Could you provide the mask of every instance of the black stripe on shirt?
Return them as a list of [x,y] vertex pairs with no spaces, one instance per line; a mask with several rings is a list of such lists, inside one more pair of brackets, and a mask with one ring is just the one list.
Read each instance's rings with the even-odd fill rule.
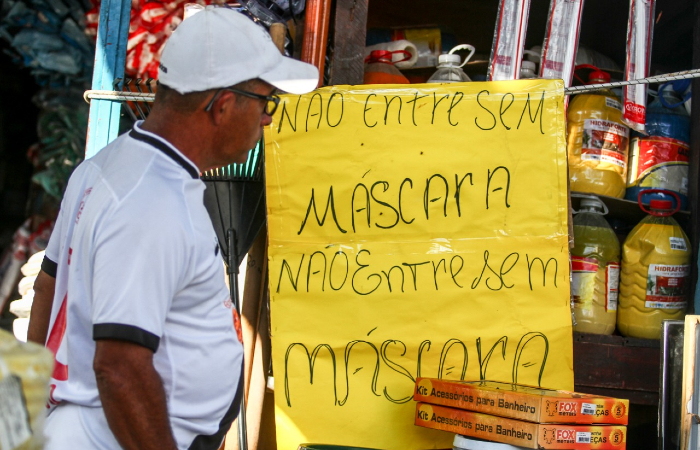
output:
[[233,421],[237,418],[241,405],[242,394],[244,387],[243,383],[244,379],[243,368],[242,364],[239,380],[239,383],[233,400],[228,410],[224,415],[220,422],[218,431],[211,435],[197,435],[187,450],[217,450],[221,445],[226,434],[230,428]]
[[195,179],[199,179],[199,173],[191,164],[167,145],[161,141],[153,137],[143,133],[134,128],[129,134],[132,138],[146,143],[156,148],[164,153],[180,165]]
[[52,261],[46,256],[45,255],[42,261],[41,268],[42,271],[54,278],[56,278],[57,274],[57,263]]
[[115,323],[102,323],[93,325],[93,340],[108,339],[113,339],[126,341],[134,343],[150,349],[155,353],[158,349],[160,338],[156,335],[141,328],[130,325]]

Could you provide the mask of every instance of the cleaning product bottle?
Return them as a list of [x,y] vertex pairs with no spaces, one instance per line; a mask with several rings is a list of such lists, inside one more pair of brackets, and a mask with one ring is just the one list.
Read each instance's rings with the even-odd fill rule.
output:
[[574,304],[574,314],[575,320],[574,331],[599,334],[613,334],[616,325],[620,263],[620,244],[614,231],[602,215],[607,214],[607,208],[599,199],[592,197],[581,198],[580,207],[573,220],[574,238],[574,246],[571,252],[572,278],[571,288]]
[[393,57],[393,53],[401,53],[406,55],[405,60],[410,59],[411,56],[409,52],[401,50],[394,51],[382,50],[372,50],[365,60],[365,69],[363,83],[366,84],[409,84],[409,80],[394,66]]
[[[607,89],[576,95],[569,104],[567,116],[567,144],[571,190],[621,198],[625,195],[629,131],[622,121],[622,106],[616,96]],[[606,83],[610,81],[609,74],[595,69],[589,76],[589,84]]]
[[[675,191],[679,195],[682,209],[687,209],[690,125],[690,117],[684,106],[684,100],[675,91],[672,83],[664,83],[659,89],[659,96],[647,107],[645,128],[648,136],[637,135],[632,138],[630,145],[626,199],[636,200],[640,190],[652,188]],[[661,199],[672,199],[662,192],[642,196],[642,203],[648,203],[652,198]]]
[[[691,248],[689,239],[678,224],[671,216],[679,208],[677,198],[675,211],[671,200],[651,199],[649,214],[632,230],[624,243],[620,285],[619,309],[617,319],[618,330],[625,336],[652,339],[660,339],[662,321],[668,319],[682,319],[685,313],[690,280]],[[647,192],[643,190],[639,194],[640,206],[642,196]],[[678,197],[675,193],[667,191],[672,195]]]
[[[468,62],[475,52],[475,48],[467,44],[462,44],[451,49],[449,53],[439,55],[438,62],[437,71],[428,79],[427,83],[446,83],[467,82],[472,81],[461,68]],[[469,49],[470,53],[462,63],[461,57],[453,52],[461,49]]]

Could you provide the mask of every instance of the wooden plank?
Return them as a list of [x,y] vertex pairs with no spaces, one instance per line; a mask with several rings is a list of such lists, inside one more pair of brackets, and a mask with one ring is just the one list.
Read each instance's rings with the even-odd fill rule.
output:
[[657,406],[659,401],[659,393],[640,391],[635,391],[620,389],[611,389],[575,384],[575,391],[589,394],[600,395],[618,398],[628,399],[631,404],[640,405]]
[[333,42],[334,46],[331,67],[330,85],[346,84],[352,85],[362,84],[364,75],[364,53],[367,24],[368,0],[337,0],[336,5]]
[[[695,78],[692,83],[692,97],[691,124],[689,166],[688,187],[689,207],[691,211],[690,228],[690,237],[692,245],[693,254],[691,270],[691,295],[695,293],[694,308],[690,308],[696,314],[700,314],[700,296],[696,293],[697,285],[698,255],[700,236],[700,222],[698,214],[699,201],[698,203],[700,184],[698,178],[700,174],[700,125],[700,79]],[[696,1],[694,7],[694,22],[692,42],[692,69],[700,68],[700,2]]]
[[609,336],[578,333],[574,333],[574,383],[577,390],[588,393],[601,393],[630,399],[633,403],[658,404],[660,368],[660,341],[653,340],[625,338],[621,336]]
[[694,315],[688,315],[685,319],[684,333],[683,364],[683,378],[681,405],[688,405],[682,412],[681,423],[681,450],[687,450],[690,448],[696,448],[696,445],[690,445],[691,433],[693,425],[697,423],[696,420],[694,404],[697,401],[692,399],[698,394],[695,391],[695,380],[697,363],[696,358],[697,331],[700,325],[700,316]]

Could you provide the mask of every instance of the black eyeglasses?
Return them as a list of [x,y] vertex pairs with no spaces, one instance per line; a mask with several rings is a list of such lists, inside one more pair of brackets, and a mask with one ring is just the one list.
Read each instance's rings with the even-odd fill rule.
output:
[[221,91],[230,91],[237,94],[263,101],[265,101],[264,113],[270,116],[274,114],[279,104],[280,100],[279,96],[275,95],[266,96],[246,91],[234,89],[235,88],[222,88],[216,92],[210,101],[205,108],[205,112],[209,112],[211,109],[215,100]]

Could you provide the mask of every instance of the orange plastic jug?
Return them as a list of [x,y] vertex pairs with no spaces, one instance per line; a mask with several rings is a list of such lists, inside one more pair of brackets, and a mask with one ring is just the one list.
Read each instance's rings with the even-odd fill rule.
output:
[[383,50],[373,50],[367,57],[365,61],[365,70],[363,84],[409,84],[409,80],[394,66],[393,57],[393,53],[399,53],[409,55],[404,57],[406,60],[410,58],[410,53],[402,50],[393,51]]

